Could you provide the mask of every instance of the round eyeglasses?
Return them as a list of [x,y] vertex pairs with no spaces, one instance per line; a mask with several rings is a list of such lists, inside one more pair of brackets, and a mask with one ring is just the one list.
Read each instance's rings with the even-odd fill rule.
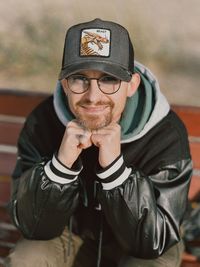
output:
[[68,86],[68,87],[73,93],[77,94],[81,94],[85,92],[89,89],[91,80],[97,80],[98,87],[99,89],[102,93],[110,95],[116,93],[119,89],[121,85],[121,80],[116,78],[112,76],[106,75],[99,78],[90,78],[83,75],[77,75],[79,74],[75,75],[72,75],[66,78]]

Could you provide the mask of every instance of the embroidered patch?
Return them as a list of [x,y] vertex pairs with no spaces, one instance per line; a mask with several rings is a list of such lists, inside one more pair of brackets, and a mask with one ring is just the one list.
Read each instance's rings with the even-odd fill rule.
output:
[[104,29],[83,29],[81,33],[80,56],[97,56],[108,57],[110,54],[110,30]]

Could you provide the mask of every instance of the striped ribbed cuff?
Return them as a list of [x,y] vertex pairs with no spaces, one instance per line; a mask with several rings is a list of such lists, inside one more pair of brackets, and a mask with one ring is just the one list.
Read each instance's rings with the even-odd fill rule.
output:
[[78,176],[82,169],[82,166],[78,166],[80,167],[76,170],[70,169],[68,168],[60,162],[56,156],[54,155],[51,161],[47,162],[47,163],[44,168],[44,170],[47,176],[51,181],[61,184],[67,184],[72,182],[76,180]]
[[121,156],[115,160],[109,167],[105,169],[100,172],[97,172],[97,175],[99,179],[100,177],[100,181],[104,190],[110,190],[122,184],[130,175],[132,170],[130,169],[132,168],[127,168],[124,162],[123,157],[124,156]]

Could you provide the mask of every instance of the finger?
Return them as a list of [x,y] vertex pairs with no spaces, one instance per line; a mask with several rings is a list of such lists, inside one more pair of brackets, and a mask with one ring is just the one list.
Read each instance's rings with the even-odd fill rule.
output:
[[71,120],[73,121],[68,122],[67,127],[72,127],[79,128],[83,128],[81,127],[80,126],[76,120]]
[[85,149],[86,148],[87,148],[92,145],[91,139],[87,137],[89,136],[86,135],[78,135],[77,137],[79,141],[78,147],[81,148]]
[[71,124],[70,122],[70,126],[69,124],[67,128],[67,133],[71,135],[77,135],[75,136],[81,135],[85,135],[89,137],[91,134],[92,133],[82,128],[75,124]]
[[67,127],[70,128],[74,128],[82,130],[85,132],[88,131],[86,132],[90,132],[90,130],[81,125],[77,120],[73,120],[69,122],[68,121]]
[[105,138],[105,136],[104,135],[96,134],[92,134],[91,136],[91,140],[94,145],[98,147],[100,147],[102,143]]

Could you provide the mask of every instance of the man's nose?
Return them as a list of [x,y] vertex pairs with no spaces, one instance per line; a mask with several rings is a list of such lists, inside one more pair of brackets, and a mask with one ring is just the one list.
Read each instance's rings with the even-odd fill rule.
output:
[[100,90],[98,86],[97,80],[96,79],[92,79],[90,82],[89,88],[87,92],[86,91],[88,99],[90,99],[91,102],[95,102],[100,100],[98,99],[101,99],[103,94]]

